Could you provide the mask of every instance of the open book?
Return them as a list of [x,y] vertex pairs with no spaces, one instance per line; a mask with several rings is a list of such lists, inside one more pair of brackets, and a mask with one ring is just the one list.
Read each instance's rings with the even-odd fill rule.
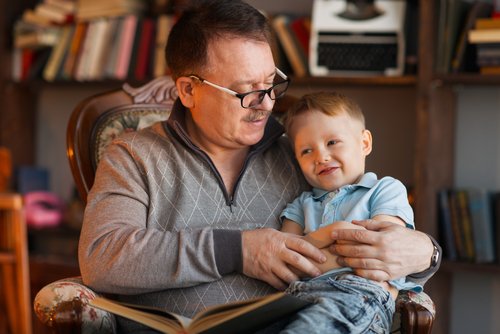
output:
[[90,301],[91,305],[137,322],[165,333],[213,334],[218,333],[251,333],[268,325],[287,315],[293,314],[311,303],[292,296],[279,292],[270,295],[248,300],[229,303],[210,307],[199,313],[192,319],[156,308],[129,304],[98,297]]

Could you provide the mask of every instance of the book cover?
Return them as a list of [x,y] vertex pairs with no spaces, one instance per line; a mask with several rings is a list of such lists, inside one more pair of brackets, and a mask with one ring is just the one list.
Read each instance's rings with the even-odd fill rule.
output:
[[139,39],[139,42],[136,66],[134,70],[134,78],[140,81],[145,80],[148,74],[148,64],[151,63],[151,55],[150,57],[152,43],[153,45],[155,35],[154,34],[156,22],[151,18],[145,18],[143,22],[143,26],[141,31],[141,35]]
[[466,60],[469,60],[469,64],[474,64],[475,46],[472,44],[468,43],[468,32],[474,28],[474,25],[477,25],[477,21],[479,18],[490,17],[492,10],[492,5],[481,1],[477,1],[473,3],[468,12],[462,29],[458,38],[457,46],[451,63],[452,72],[457,73],[466,70],[475,70],[475,66],[466,66]]
[[474,261],[476,256],[475,251],[474,239],[471,214],[470,215],[468,194],[467,190],[462,189],[460,190],[456,190],[456,195],[458,203],[459,211],[460,223],[460,227],[462,230],[463,237],[465,249],[465,259],[469,261]]
[[155,42],[154,55],[154,64],[153,73],[154,77],[164,76],[167,72],[167,68],[165,56],[165,48],[169,33],[173,23],[174,18],[170,15],[160,15],[157,20],[156,38]]
[[66,53],[69,47],[74,30],[74,25],[67,25],[62,28],[62,32],[61,36],[57,45],[53,48],[47,63],[43,72],[43,78],[47,81],[51,82],[54,81],[59,70],[63,63],[65,53]]
[[114,71],[117,62],[119,49],[120,39],[123,31],[124,17],[118,17],[113,19],[117,21],[113,32],[109,42],[106,59],[103,65],[103,76],[106,78],[114,78]]
[[499,29],[500,27],[500,18],[496,18],[486,17],[484,18],[479,18],[476,20],[474,28],[477,29]]
[[500,75],[500,66],[484,66],[480,67],[480,74],[485,75]]
[[164,333],[208,334],[225,333],[253,333],[257,330],[261,329],[287,315],[292,314],[309,305],[310,303],[284,293],[280,292],[263,297],[210,307],[196,315],[192,320],[182,316],[155,308],[122,303],[101,297],[96,298],[90,301],[91,305],[143,324]]
[[495,259],[497,264],[500,263],[500,192],[493,192],[490,196],[490,204],[492,209],[491,213],[492,213],[493,237],[494,248],[495,252]]
[[457,196],[455,191],[451,189],[448,192],[448,196],[450,211],[451,222],[455,244],[457,252],[457,260],[466,260],[467,256],[464,235],[463,230],[461,226],[460,209]]
[[310,20],[310,17],[299,17],[291,20],[290,25],[290,29],[295,37],[299,46],[300,46],[300,50],[303,54],[303,57],[307,59],[309,55],[310,33],[310,22],[305,22]]
[[475,261],[479,263],[492,263],[495,259],[495,252],[493,240],[494,235],[489,193],[485,190],[481,189],[476,189],[470,188],[467,192],[468,199],[473,231],[475,254]]
[[445,190],[438,191],[438,198],[439,220],[439,226],[440,240],[442,244],[445,254],[446,258],[453,261],[458,258],[454,239],[450,208],[448,194],[448,190],[444,189]]
[[78,81],[82,81],[85,80],[88,73],[90,54],[94,43],[96,26],[98,21],[89,21],[84,38],[81,45],[74,71],[73,78]]
[[85,36],[88,25],[88,22],[77,22],[74,33],[69,48],[68,53],[63,66],[63,70],[61,75],[62,79],[72,79],[73,75],[82,46]]
[[102,24],[102,29],[97,33],[98,35],[94,45],[94,59],[91,64],[89,71],[89,80],[100,80],[104,79],[105,75],[105,71],[104,69],[108,58],[111,53],[112,39],[116,32],[116,28],[119,21],[115,18],[109,18],[104,20]]
[[130,65],[130,60],[132,55],[132,51],[134,46],[134,38],[138,25],[138,17],[134,15],[125,16],[123,30],[120,37],[118,57],[115,70],[115,78],[118,79],[123,80],[127,77],[128,69]]
[[65,24],[72,23],[74,18],[74,12],[68,11],[63,8],[52,4],[41,2],[36,6],[34,10],[35,14],[48,19],[49,20],[58,24]]
[[470,43],[500,43],[500,28],[496,29],[474,29],[469,31],[468,35],[468,39]]
[[304,77],[307,75],[308,69],[307,63],[305,61],[301,56],[297,46],[295,43],[289,27],[289,17],[286,15],[278,15],[272,20],[272,24],[277,36],[280,43],[296,77]]
[[444,37],[442,46],[443,50],[443,65],[442,72],[446,73],[450,72],[452,59],[455,51],[459,36],[460,28],[464,26],[465,19],[471,5],[469,2],[461,0],[448,0],[447,11],[447,18],[444,33]]
[[34,62],[35,56],[36,51],[31,49],[22,49],[21,64],[21,74],[20,81],[24,81],[28,79],[29,77],[30,70]]
[[133,36],[132,43],[132,48],[130,57],[130,61],[126,76],[128,78],[134,78],[135,73],[135,69],[137,65],[137,62],[140,49],[139,49],[142,33],[144,27],[144,23],[145,19],[142,17],[138,17],[137,20],[137,24],[134,37]]

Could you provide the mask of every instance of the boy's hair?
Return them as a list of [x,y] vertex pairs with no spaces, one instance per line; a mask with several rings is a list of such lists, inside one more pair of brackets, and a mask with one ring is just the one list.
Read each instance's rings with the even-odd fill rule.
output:
[[182,76],[196,74],[206,67],[208,60],[208,47],[211,42],[221,37],[226,38],[237,37],[271,44],[272,38],[271,29],[267,18],[260,12],[249,4],[239,0],[200,0],[195,2],[193,6],[185,10],[170,31],[165,50],[165,57],[172,76],[174,80]]
[[364,129],[365,125],[365,117],[359,105],[355,101],[340,93],[336,92],[317,92],[304,95],[293,105],[289,109],[284,117],[283,123],[286,131],[288,133],[296,116],[314,110],[319,111],[330,116],[336,116],[346,112],[351,118],[360,122]]

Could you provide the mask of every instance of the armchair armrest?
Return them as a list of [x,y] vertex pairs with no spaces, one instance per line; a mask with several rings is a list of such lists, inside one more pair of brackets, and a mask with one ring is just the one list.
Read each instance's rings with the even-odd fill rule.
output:
[[[43,324],[51,329],[53,333],[116,333],[117,329],[115,316],[108,312],[92,307],[87,303],[99,295],[84,284],[79,276],[60,280],[49,284],[40,290],[34,299],[34,308],[36,316]],[[396,304],[396,310],[391,333],[412,334],[430,334],[435,315],[435,305],[426,293],[416,293],[409,291],[404,291],[399,294]]]
[[56,281],[45,286],[38,292],[34,300],[34,310],[37,317],[45,326],[51,328],[52,333],[116,333],[116,323],[115,316],[108,312],[90,306],[88,302],[98,296],[98,294],[83,284],[81,277],[74,277]]
[[399,332],[403,334],[430,334],[431,332],[436,312],[434,303],[428,295],[424,292],[418,293],[410,291],[401,291],[396,301],[396,312],[393,321],[392,332]]

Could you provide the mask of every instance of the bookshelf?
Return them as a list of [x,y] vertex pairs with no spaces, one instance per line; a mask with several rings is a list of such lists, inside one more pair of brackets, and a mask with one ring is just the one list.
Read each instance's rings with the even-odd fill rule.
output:
[[[473,73],[444,74],[435,72],[437,45],[437,35],[438,15],[436,3],[432,0],[418,0],[419,17],[418,38],[418,69],[416,74],[397,77],[307,77],[292,78],[294,90],[313,90],[325,87],[365,90],[381,89],[384,98],[390,97],[394,90],[409,90],[414,98],[411,102],[414,106],[415,118],[415,138],[409,147],[413,148],[413,160],[412,181],[417,201],[415,209],[416,223],[419,229],[434,236],[438,234],[436,195],[438,189],[452,187],[454,182],[454,165],[455,125],[457,106],[456,86],[500,86],[500,75],[483,76]],[[48,83],[40,79],[15,84],[11,79],[10,66],[12,53],[10,36],[13,22],[21,16],[23,10],[33,6],[38,2],[31,0],[20,0],[15,2],[0,2],[0,9],[5,15],[0,16],[0,60],[3,65],[0,69],[0,100],[3,104],[0,113],[0,145],[8,147],[12,152],[13,161],[15,165],[34,163],[38,154],[36,138],[37,104],[41,91],[47,88],[54,89],[71,87],[78,89],[91,86],[98,90],[112,89],[121,85],[119,80],[94,81],[85,83],[70,81]],[[480,265],[469,263],[444,262],[442,268],[430,282],[426,285],[426,289],[437,305],[438,315],[434,329],[434,333],[446,333],[450,332],[451,282],[455,273],[473,271],[496,274],[500,271],[500,265]],[[283,6],[276,1],[266,7],[266,1],[260,1],[264,9],[279,11]],[[300,5],[304,7],[307,1],[300,1]],[[60,275],[66,275],[63,269]]]

